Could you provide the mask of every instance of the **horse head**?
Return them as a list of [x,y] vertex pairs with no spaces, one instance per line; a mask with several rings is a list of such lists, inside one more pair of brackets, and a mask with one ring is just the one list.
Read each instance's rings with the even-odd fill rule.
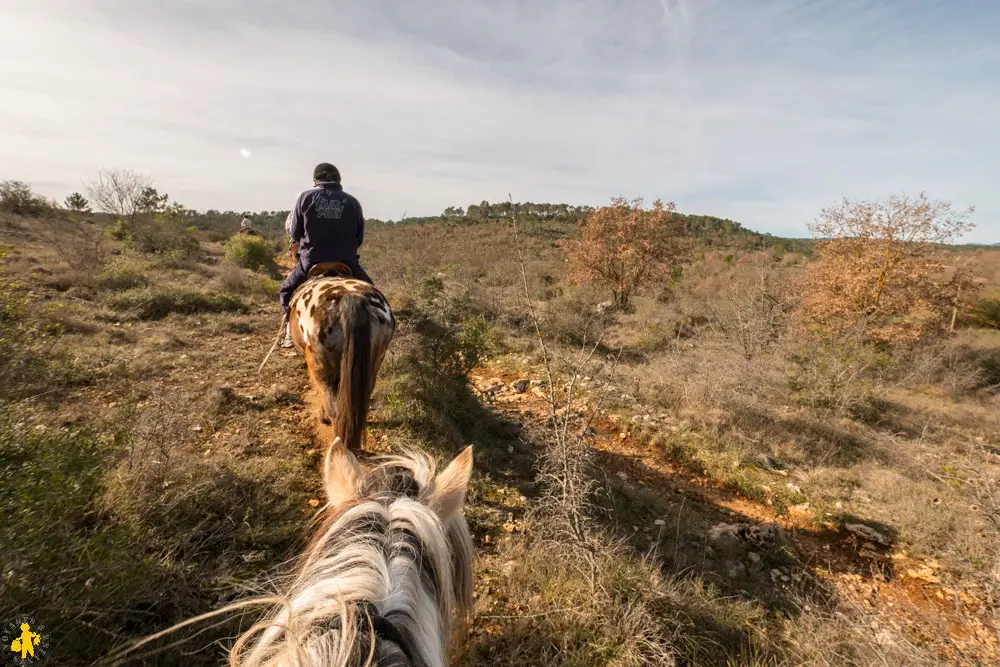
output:
[[320,526],[297,569],[291,589],[283,596],[284,604],[238,639],[229,657],[232,667],[337,667],[379,665],[442,667],[447,664],[455,624],[464,622],[471,608],[473,543],[462,511],[472,469],[472,447],[467,448],[437,474],[431,458],[419,452],[377,459],[373,468],[365,469],[337,439],[327,452],[323,469],[323,480],[327,501],[318,519]]

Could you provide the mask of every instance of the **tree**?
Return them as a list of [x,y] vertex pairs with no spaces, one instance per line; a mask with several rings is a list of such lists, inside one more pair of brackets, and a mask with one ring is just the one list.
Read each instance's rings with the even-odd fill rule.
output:
[[94,181],[88,184],[87,189],[91,199],[100,211],[112,215],[120,226],[130,226],[138,215],[144,212],[143,206],[148,202],[144,195],[148,195],[149,190],[153,190],[151,181],[145,176],[128,169],[115,169],[113,170],[101,170]]
[[[161,213],[165,212],[168,206],[168,194],[160,195],[155,187],[149,186],[144,188],[140,194],[138,202],[139,211],[145,213]],[[246,211],[242,215],[247,216]]]
[[34,193],[29,183],[14,180],[0,181],[0,211],[27,216],[39,216],[52,210],[52,206],[45,198]]
[[83,195],[78,192],[74,192],[65,199],[65,207],[70,210],[81,213],[90,213],[91,211],[89,202]]
[[582,235],[580,241],[571,242],[569,278],[575,283],[595,281],[604,283],[612,289],[615,304],[620,307],[628,306],[634,292],[646,283],[669,280],[673,268],[681,263],[687,254],[688,245],[682,220],[675,212],[675,205],[656,200],[651,208],[646,209],[642,198],[630,201],[620,197],[612,200],[611,205],[599,208],[579,223]]
[[957,239],[974,226],[966,219],[973,210],[954,212],[950,202],[931,200],[922,192],[917,198],[894,195],[883,201],[857,201],[845,199],[839,204],[822,210],[818,220],[808,226],[819,239],[817,245],[819,259],[811,265],[802,306],[806,322],[819,332],[841,337],[855,331],[865,339],[892,342],[917,339],[948,331],[954,315],[973,289],[972,276],[965,271],[952,269],[940,260],[940,245]]

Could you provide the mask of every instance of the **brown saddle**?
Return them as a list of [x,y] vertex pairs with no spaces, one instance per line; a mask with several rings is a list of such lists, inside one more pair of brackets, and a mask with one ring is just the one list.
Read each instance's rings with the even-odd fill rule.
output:
[[328,277],[352,277],[353,273],[351,269],[347,264],[340,262],[325,262],[321,263],[317,263],[308,270],[307,278]]

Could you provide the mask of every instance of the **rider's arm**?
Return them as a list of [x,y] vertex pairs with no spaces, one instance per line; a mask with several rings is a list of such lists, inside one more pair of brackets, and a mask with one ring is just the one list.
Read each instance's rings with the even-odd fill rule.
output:
[[291,218],[288,231],[290,238],[290,246],[300,242],[304,233],[304,217],[302,209],[302,195],[296,201],[291,211]]
[[365,221],[360,203],[355,198],[354,202],[357,209],[358,220],[357,221],[357,247],[361,247],[364,239],[365,225]]

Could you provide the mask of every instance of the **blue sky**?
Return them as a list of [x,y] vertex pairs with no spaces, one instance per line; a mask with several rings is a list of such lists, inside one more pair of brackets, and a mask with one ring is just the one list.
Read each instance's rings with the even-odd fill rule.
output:
[[765,232],[802,236],[820,209],[842,197],[869,198],[922,190],[962,208],[975,205],[973,241],[1000,242],[1000,3],[986,0],[826,1],[729,0],[527,1],[428,0],[344,2],[248,0],[1,0],[0,5],[0,177],[30,181],[44,194],[62,199],[101,167],[131,167],[152,177],[171,197],[193,208],[287,209],[319,160],[335,162],[370,217],[433,214],[450,205],[507,199],[601,205],[617,194],[674,200],[682,211],[726,216]]

